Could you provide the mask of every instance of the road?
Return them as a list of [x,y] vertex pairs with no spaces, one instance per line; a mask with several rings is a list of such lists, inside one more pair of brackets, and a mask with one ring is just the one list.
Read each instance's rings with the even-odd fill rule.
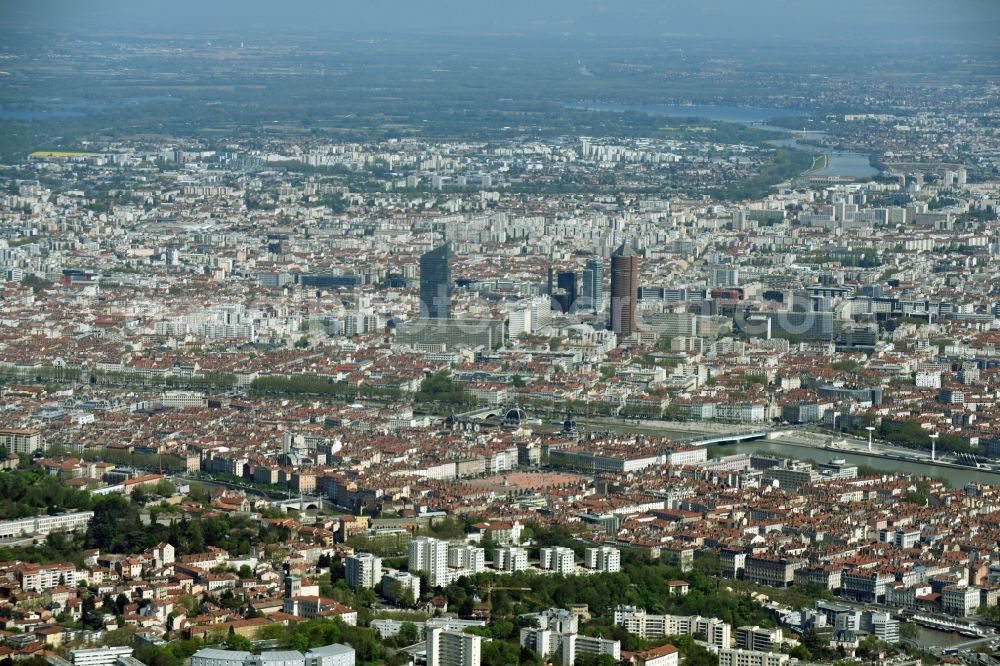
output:
[[[588,428],[592,433],[607,430],[618,433],[633,433],[663,435],[682,441],[687,441],[753,432],[767,432],[771,440],[777,443],[810,448],[830,452],[840,450],[844,452],[933,465],[954,470],[965,471],[977,469],[956,463],[954,456],[948,453],[939,453],[932,464],[929,451],[894,446],[884,441],[873,439],[870,452],[866,439],[822,429],[812,424],[775,425],[770,423],[754,424],[733,424],[698,421],[676,421],[646,420],[599,417],[589,419]],[[981,473],[998,473],[989,468],[978,468]],[[577,430],[583,429],[583,423],[577,419]]]
[[[591,417],[587,419],[577,417],[576,422],[577,431],[583,431],[585,427],[590,432],[609,431],[619,433],[634,433],[666,436],[682,440],[693,440],[702,438],[764,430],[769,429],[761,426],[755,427],[749,424],[730,424],[696,421],[676,421],[633,419],[626,419],[614,417]],[[555,414],[546,422],[547,426],[562,426],[564,415]]]

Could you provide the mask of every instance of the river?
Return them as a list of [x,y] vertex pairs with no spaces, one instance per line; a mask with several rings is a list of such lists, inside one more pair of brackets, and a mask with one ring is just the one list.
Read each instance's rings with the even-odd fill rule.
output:
[[178,102],[183,98],[168,95],[157,96],[137,96],[124,98],[113,102],[97,102],[82,100],[72,101],[35,99],[31,101],[32,107],[21,109],[7,109],[0,105],[0,120],[25,120],[30,121],[63,118],[78,118],[87,116],[94,112],[121,107],[131,107],[149,103]]
[[918,625],[918,635],[914,642],[918,645],[925,648],[938,647],[946,648],[968,642],[970,639],[962,636],[958,633],[941,631]]
[[[751,124],[763,129],[807,137],[820,138],[825,135],[820,132],[799,133],[789,129],[767,124],[769,119],[807,116],[812,112],[804,109],[787,109],[737,106],[693,105],[658,105],[596,103],[583,105],[565,105],[569,108],[582,110],[619,112],[632,111],[668,117],[699,117],[714,121]],[[827,163],[824,168],[810,174],[818,176],[835,176],[867,178],[877,175],[879,171],[871,165],[867,154],[855,152],[825,151]],[[801,143],[799,138],[788,138],[768,142],[774,145],[796,148],[812,152],[822,150],[815,146]]]
[[852,464],[865,466],[889,472],[909,472],[923,474],[944,479],[953,487],[960,487],[970,483],[976,483],[996,485],[1000,483],[1000,474],[983,470],[934,466],[917,462],[911,462],[866,455],[862,453],[852,453],[785,444],[772,440],[759,440],[734,444],[722,445],[718,448],[727,454],[736,453],[759,453],[778,457],[798,459],[810,459],[819,462],[826,462],[834,458],[843,459]]
[[810,110],[768,108],[744,106],[700,105],[680,105],[670,104],[660,105],[593,103],[594,104],[565,105],[569,108],[581,110],[622,112],[633,111],[668,117],[698,117],[721,122],[744,123],[762,123],[770,119],[781,117],[804,117],[810,114]]
[[[875,176],[880,172],[870,164],[869,156],[863,153],[838,151],[836,152],[826,153],[827,161],[826,167],[813,173],[818,176],[848,176],[860,178]],[[808,151],[809,146],[800,146]]]
[[0,106],[0,119],[21,120],[42,120],[56,118],[84,117],[86,114],[79,111],[41,109],[43,110],[27,110],[7,109]]

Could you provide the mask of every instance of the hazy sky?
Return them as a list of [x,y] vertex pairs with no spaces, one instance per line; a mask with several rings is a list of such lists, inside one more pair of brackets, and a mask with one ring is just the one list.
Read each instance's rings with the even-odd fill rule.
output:
[[21,27],[40,26],[88,31],[186,32],[190,33],[260,31],[316,33],[329,32],[437,34],[471,33],[594,34],[622,39],[681,33],[736,39],[747,38],[856,39],[902,41],[933,37],[997,44],[1000,39],[1000,0],[421,0],[368,0],[363,2],[334,0],[0,0],[0,25]]

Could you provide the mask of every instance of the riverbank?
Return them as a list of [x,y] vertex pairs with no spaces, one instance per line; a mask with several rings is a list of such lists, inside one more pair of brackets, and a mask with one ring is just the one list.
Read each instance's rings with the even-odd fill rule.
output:
[[964,471],[975,471],[995,475],[997,483],[1000,483],[1000,471],[993,470],[988,468],[977,468],[961,465],[940,459],[932,461],[927,457],[901,449],[894,449],[887,451],[883,448],[875,447],[869,452],[865,444],[857,440],[853,446],[845,448],[838,447],[828,444],[820,446],[779,437],[770,441],[779,441],[790,446],[798,448],[824,451],[835,455],[844,454],[850,454],[862,457],[877,458],[885,460],[899,461],[939,468]]
[[829,166],[829,156],[825,153],[823,153],[814,157],[814,164],[799,177],[804,177],[808,175],[826,170]]
[[812,446],[806,444],[785,442],[778,440],[759,440],[757,441],[714,445],[713,450],[723,455],[742,453],[823,462],[833,459],[841,459],[852,465],[867,467],[891,474],[916,474],[942,479],[953,487],[961,487],[971,483],[987,485],[1000,485],[1000,475],[996,471],[936,463],[932,464],[929,460],[895,457],[876,453]]

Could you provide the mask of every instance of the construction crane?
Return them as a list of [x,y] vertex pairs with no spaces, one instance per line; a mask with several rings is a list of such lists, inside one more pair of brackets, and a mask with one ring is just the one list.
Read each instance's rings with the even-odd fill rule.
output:
[[511,591],[530,591],[533,589],[529,587],[511,586],[498,586],[488,582],[484,587],[486,591],[486,604],[485,602],[487,617],[491,622],[493,618],[492,613],[493,609],[492,596],[494,590]]

